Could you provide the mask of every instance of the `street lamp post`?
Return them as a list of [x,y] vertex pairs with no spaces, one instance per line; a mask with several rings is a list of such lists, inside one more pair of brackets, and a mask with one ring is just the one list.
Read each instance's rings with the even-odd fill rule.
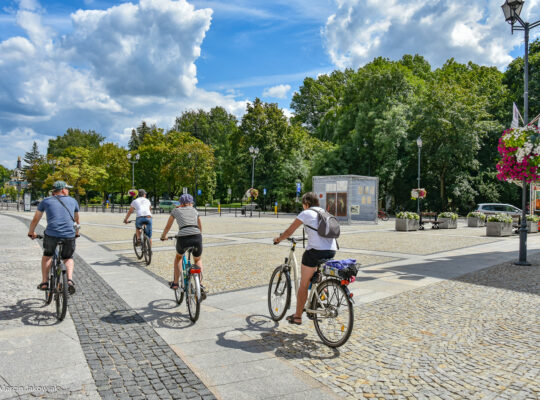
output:
[[[418,189],[420,189],[420,178],[421,158],[422,138],[419,136],[416,141],[418,148],[418,176],[417,174]],[[420,216],[420,196],[418,192],[417,203],[417,212]]]
[[[194,201],[194,205],[196,208],[197,202],[198,190],[197,186],[198,180],[197,164],[198,160],[198,155],[199,154],[195,153],[195,182]],[[191,153],[188,153],[188,158],[191,159],[192,155]]]
[[[540,25],[540,20],[533,23],[526,22],[521,19],[520,14],[525,0],[506,0],[504,4],[501,6],[505,17],[505,20],[511,24],[511,30],[513,35],[514,30],[519,31],[524,31],[524,45],[525,49],[524,58],[524,110],[523,114],[525,124],[528,124],[528,89],[529,71],[528,58],[529,36],[529,31],[534,28]],[[522,211],[520,233],[519,259],[516,265],[530,265],[527,261],[527,235],[526,212],[527,182],[523,177],[522,186]],[[513,26],[517,21],[520,26]]]
[[[372,175],[371,174],[370,169],[370,156],[368,152],[368,176]],[[368,143],[364,138],[363,145],[367,152]]]
[[[249,149],[249,153],[251,154],[252,160],[252,172],[251,187],[253,190],[254,186],[254,165],[255,159],[257,156],[259,152],[259,148],[258,147],[250,146]],[[252,215],[253,209],[253,195],[251,195],[251,210],[250,215]]]
[[140,157],[141,156],[137,153],[134,157],[134,159],[132,162],[132,154],[128,152],[127,157],[128,161],[132,164],[132,189],[135,189],[134,180],[134,168],[135,164],[139,161]]
[[53,159],[49,159],[48,161],[47,159],[47,163],[52,166],[53,170],[53,179],[54,177],[56,165],[60,164],[59,163],[58,160]]

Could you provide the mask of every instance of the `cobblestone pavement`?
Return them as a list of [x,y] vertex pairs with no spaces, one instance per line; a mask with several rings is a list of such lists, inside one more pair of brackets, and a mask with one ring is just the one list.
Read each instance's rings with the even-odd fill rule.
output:
[[353,334],[347,344],[337,350],[332,350],[321,344],[314,332],[313,324],[307,320],[299,327],[281,323],[278,328],[263,335],[263,342],[298,367],[346,398],[410,399],[540,399],[540,355],[538,348],[540,341],[540,257],[536,256],[531,267],[518,266],[508,263],[471,273],[458,279],[438,283],[354,308],[355,318]]
[[74,323],[80,344],[87,361],[100,397],[104,399],[145,399],[149,398],[162,399],[214,399],[215,397],[157,333],[113,291],[111,287],[79,257],[75,254],[76,271],[74,277],[77,284],[77,294],[71,297],[68,310]]

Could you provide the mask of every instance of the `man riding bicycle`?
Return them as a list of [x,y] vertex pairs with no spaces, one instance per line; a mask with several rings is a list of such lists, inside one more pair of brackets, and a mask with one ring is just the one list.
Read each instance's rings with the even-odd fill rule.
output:
[[47,228],[45,229],[43,241],[43,255],[41,264],[42,274],[42,281],[38,286],[38,290],[48,290],[48,276],[52,258],[58,242],[63,240],[64,244],[60,256],[66,266],[68,283],[68,291],[71,295],[75,293],[75,285],[73,279],[74,262],[72,257],[75,250],[75,238],[78,237],[79,213],[79,206],[77,202],[74,198],[69,196],[69,189],[73,187],[68,185],[63,181],[56,181],[53,185],[52,196],[48,197],[38,204],[37,210],[30,224],[28,236],[34,240],[37,236],[35,229],[45,211],[47,220]]
[[151,205],[150,201],[146,198],[147,192],[143,189],[139,189],[137,198],[133,200],[123,222],[127,224],[130,216],[135,210],[136,214],[136,219],[135,223],[136,229],[137,244],[140,245],[141,241],[140,240],[141,230],[144,226],[146,236],[149,238],[150,244],[152,243],[151,236],[152,238],[152,224]]

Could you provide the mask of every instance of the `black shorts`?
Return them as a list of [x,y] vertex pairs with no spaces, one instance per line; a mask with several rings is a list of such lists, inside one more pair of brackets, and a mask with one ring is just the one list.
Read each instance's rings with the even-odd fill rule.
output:
[[64,238],[52,237],[44,234],[43,245],[43,255],[49,257],[53,256],[56,246],[59,241],[63,241],[64,242],[62,250],[61,259],[64,260],[71,259],[74,253],[75,249],[75,238]]
[[194,247],[193,251],[192,253],[194,257],[200,257],[202,253],[203,248],[202,241],[202,234],[194,234],[196,235],[180,236],[178,237],[176,243],[176,250],[178,254],[184,254],[188,247]]
[[336,251],[332,250],[322,250],[310,249],[305,251],[302,257],[302,264],[309,267],[316,267],[324,260],[332,259],[335,255]]

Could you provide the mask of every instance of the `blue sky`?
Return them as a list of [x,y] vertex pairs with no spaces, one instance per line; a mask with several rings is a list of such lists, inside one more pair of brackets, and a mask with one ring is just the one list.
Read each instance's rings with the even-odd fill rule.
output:
[[[29,150],[34,140],[45,153],[48,139],[62,134],[70,127],[96,131],[106,136],[108,141],[126,145],[130,130],[144,120],[164,128],[172,126],[175,117],[187,109],[209,108],[219,105],[240,117],[249,101],[259,96],[263,101],[278,103],[289,116],[291,96],[301,85],[304,78],[348,67],[357,68],[379,56],[397,60],[404,54],[422,54],[435,69],[451,56],[460,62],[472,61],[482,65],[493,65],[502,70],[516,56],[522,54],[522,34],[511,35],[509,26],[504,22],[499,2],[491,0],[476,0],[472,6],[470,0],[271,0],[148,0],[116,1],[92,0],[0,0],[0,156],[0,163],[12,169],[18,156]],[[540,19],[536,12],[540,0],[527,0],[521,16],[531,20]]]

